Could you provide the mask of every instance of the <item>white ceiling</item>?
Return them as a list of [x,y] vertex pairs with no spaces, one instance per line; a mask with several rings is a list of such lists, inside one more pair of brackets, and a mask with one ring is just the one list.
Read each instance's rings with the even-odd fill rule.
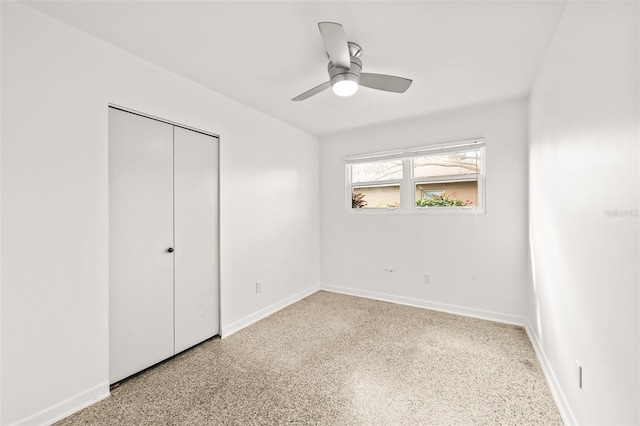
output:
[[[485,102],[525,95],[529,93],[566,1],[320,1],[245,2],[237,1],[37,1],[29,5],[132,53],[305,131],[318,136],[377,123]],[[327,80],[327,59],[317,25],[321,21],[334,21],[344,25],[348,39],[363,46],[363,71],[396,75],[413,79],[413,84],[405,94],[393,94],[362,88],[351,98],[339,98],[329,90],[301,102],[292,102],[291,98]]]

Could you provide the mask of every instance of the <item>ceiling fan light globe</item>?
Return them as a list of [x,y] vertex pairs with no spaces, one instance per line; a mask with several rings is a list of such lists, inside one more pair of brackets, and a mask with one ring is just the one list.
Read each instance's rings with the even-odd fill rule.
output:
[[335,82],[332,86],[332,89],[335,95],[345,97],[351,96],[357,92],[359,86],[356,81],[348,80],[343,80]]

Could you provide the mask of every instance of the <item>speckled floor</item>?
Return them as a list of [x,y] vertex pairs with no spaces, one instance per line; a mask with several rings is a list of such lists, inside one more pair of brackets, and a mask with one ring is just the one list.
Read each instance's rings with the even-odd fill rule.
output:
[[312,425],[554,425],[562,422],[532,347],[523,328],[388,303],[320,291],[223,340],[215,338],[126,381],[112,391],[112,396],[58,423],[62,425],[266,425],[279,424]]

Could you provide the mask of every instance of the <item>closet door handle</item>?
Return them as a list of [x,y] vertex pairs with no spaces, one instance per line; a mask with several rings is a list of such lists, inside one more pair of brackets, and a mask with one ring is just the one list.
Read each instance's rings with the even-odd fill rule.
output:
[[170,247],[170,248],[167,249],[167,252],[171,253],[174,252],[174,249]]

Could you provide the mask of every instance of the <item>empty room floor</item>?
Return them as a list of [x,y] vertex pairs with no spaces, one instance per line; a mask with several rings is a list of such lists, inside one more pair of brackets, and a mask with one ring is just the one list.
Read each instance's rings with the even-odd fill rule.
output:
[[563,424],[534,351],[523,328],[515,326],[328,292],[320,291],[224,339],[214,338],[126,381],[112,390],[112,396],[58,423],[62,425],[264,425],[273,424],[366,425],[457,424],[546,425]]

